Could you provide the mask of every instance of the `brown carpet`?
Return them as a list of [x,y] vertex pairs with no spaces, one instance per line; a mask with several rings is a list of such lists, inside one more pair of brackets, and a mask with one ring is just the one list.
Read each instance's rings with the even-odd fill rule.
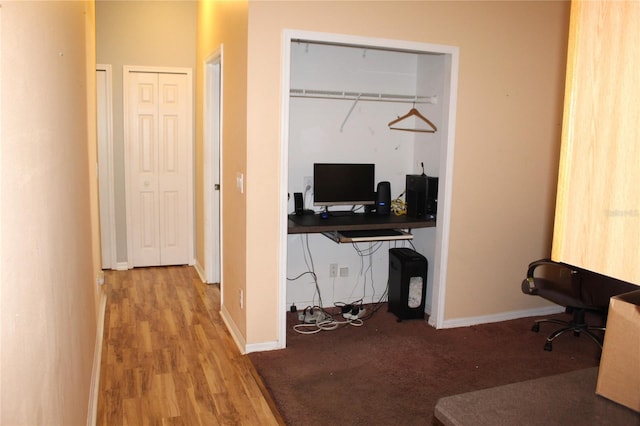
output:
[[[528,318],[461,328],[436,330],[422,320],[399,321],[383,307],[361,327],[347,326],[334,331],[325,331],[311,335],[297,334],[288,326],[286,350],[253,353],[249,356],[288,425],[321,425],[328,424],[369,425],[428,425],[432,423],[435,404],[441,397],[597,366],[599,362],[600,349],[584,335],[577,339],[569,332],[555,340],[552,352],[543,351],[546,335],[558,326],[554,324],[543,324],[540,333],[531,332],[532,318]],[[290,325],[299,321],[290,313]],[[559,313],[558,318],[569,319],[568,315]]]

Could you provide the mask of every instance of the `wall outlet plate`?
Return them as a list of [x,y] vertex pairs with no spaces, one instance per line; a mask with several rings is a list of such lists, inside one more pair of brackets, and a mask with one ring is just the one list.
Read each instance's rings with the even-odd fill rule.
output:
[[304,178],[303,185],[303,192],[311,192],[313,189],[313,177],[309,176],[305,176]]
[[329,276],[330,278],[334,278],[337,277],[338,273],[338,264],[334,263],[330,264],[329,272]]

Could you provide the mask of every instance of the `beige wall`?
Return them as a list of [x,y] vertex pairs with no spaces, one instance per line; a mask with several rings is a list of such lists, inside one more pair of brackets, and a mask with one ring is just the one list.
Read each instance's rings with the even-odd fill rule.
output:
[[[275,341],[278,337],[278,306],[280,247],[279,223],[282,214],[278,200],[281,175],[281,92],[282,30],[287,29],[337,33],[459,46],[460,58],[451,224],[447,269],[445,320],[488,317],[542,306],[542,301],[522,295],[519,288],[529,261],[549,255],[550,249],[561,124],[569,7],[569,2],[449,2],[358,2],[293,1],[207,2],[199,3],[198,61],[224,43],[223,89],[224,117],[223,233],[223,286],[225,306],[248,345]],[[236,172],[246,172],[246,194],[242,196],[234,190]],[[247,295],[246,312],[239,310],[236,293],[242,289]],[[197,129],[201,128],[201,98],[197,99]],[[202,75],[198,76],[197,88],[202,88]],[[201,145],[202,135],[197,133],[197,143]]]
[[124,165],[124,145],[122,83],[122,65],[182,67],[195,68],[196,32],[196,18],[197,2],[188,0],[184,1],[115,1],[97,0],[96,5],[96,46],[97,63],[112,65],[113,75],[113,116],[115,196],[117,262],[125,262],[127,258]]
[[[224,317],[245,339],[249,333],[246,313],[252,312],[250,301],[252,289],[248,288],[247,273],[247,236],[249,232],[246,221],[247,203],[246,194],[262,189],[247,170],[247,128],[246,113],[247,91],[247,5],[246,1],[219,2],[201,1],[198,10],[198,33],[196,87],[196,146],[197,168],[202,171],[203,134],[203,63],[208,56],[222,47],[223,52],[222,63],[222,85],[223,132],[221,137],[223,157],[221,184],[223,237],[221,243],[223,258],[221,268]],[[201,218],[197,220],[196,233],[199,239],[199,260],[203,254],[204,222]],[[245,195],[236,190],[236,173],[245,174]],[[203,206],[203,193],[200,185],[196,190],[197,206]],[[247,298],[244,308],[239,307],[239,292],[244,292]],[[271,310],[275,313],[275,305],[270,305]]]
[[[569,2],[282,2],[256,1],[249,3],[249,62],[247,112],[247,170],[249,185],[247,197],[247,288],[251,289],[249,298],[271,302],[278,289],[279,241],[277,226],[281,212],[273,201],[277,197],[280,174],[280,110],[281,38],[283,29],[309,30],[460,46],[460,63],[451,227],[445,319],[485,316],[539,306],[540,301],[522,296],[519,287],[529,261],[549,255],[557,168],[568,23]],[[258,324],[255,329],[248,326],[249,342],[268,341],[276,337],[276,305],[265,304],[249,313],[248,324]]]
[[92,253],[92,236],[98,231],[91,225],[96,209],[90,202],[95,199],[95,181],[88,165],[88,158],[95,158],[94,148],[88,149],[88,143],[95,145],[95,122],[87,122],[87,100],[93,96],[87,89],[96,90],[92,80],[85,77],[88,64],[95,61],[93,44],[84,42],[93,39],[93,5],[82,2],[2,2],[1,147],[1,279],[1,407],[0,424],[86,424],[96,332],[96,255]]
[[[86,0],[85,27],[85,67],[87,83],[86,102],[87,135],[88,153],[88,176],[93,176],[97,178],[89,180],[89,197],[90,203],[93,277],[96,284],[100,282],[104,283],[104,274],[102,270],[101,251],[100,218],[98,192],[99,194],[98,179],[97,112],[97,87],[95,67],[96,62],[95,21],[95,2]],[[106,294],[101,287],[95,286],[95,295],[96,313],[100,309],[101,297],[106,301]]]

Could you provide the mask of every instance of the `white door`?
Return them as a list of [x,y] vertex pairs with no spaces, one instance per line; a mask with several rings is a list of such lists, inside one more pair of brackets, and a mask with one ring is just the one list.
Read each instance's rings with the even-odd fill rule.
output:
[[221,112],[222,48],[208,57],[205,62],[204,107],[204,121],[205,127],[204,138],[205,216],[205,278],[207,283],[221,283],[221,259],[222,255],[220,250],[221,230],[220,222],[221,200],[220,178],[222,165],[221,158]]
[[192,157],[191,87],[190,74],[181,73],[143,72],[125,67],[125,104],[129,107],[125,110],[126,132],[125,136],[127,173],[127,234],[129,253],[129,261],[133,267],[184,264],[189,264],[192,256],[192,216],[193,212],[191,191]]

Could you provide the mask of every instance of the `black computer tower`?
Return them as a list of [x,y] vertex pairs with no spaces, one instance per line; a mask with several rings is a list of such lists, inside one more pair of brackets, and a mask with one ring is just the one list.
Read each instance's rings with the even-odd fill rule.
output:
[[409,248],[393,248],[389,250],[389,280],[388,303],[388,310],[397,316],[398,320],[424,318],[426,291],[426,285],[428,262],[424,256]]
[[406,205],[408,217],[421,218],[432,215],[436,215],[437,211],[438,187],[438,177],[433,177],[422,174],[423,175],[406,175]]
[[437,211],[438,195],[438,186],[439,184],[438,177],[427,176],[427,196],[426,213],[429,215],[436,215]]

